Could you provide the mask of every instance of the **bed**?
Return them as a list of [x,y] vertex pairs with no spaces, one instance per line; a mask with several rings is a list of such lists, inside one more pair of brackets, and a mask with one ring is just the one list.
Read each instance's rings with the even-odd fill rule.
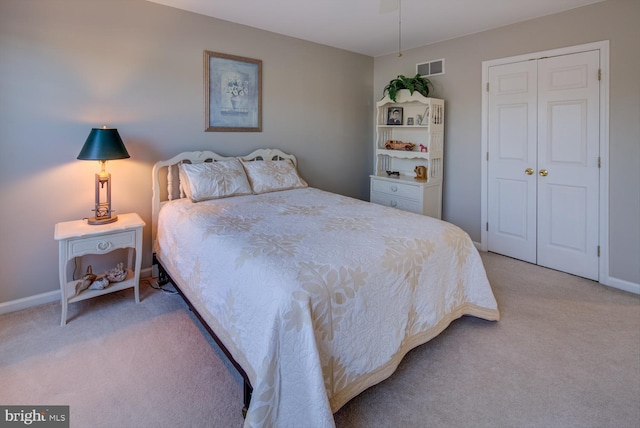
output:
[[225,157],[212,152],[184,152],[153,167],[152,231],[155,257],[162,274],[171,280],[245,380],[245,427],[334,426],[333,413],[359,393],[392,375],[406,352],[432,339],[458,317],[469,315],[492,321],[499,320],[499,311],[481,260],[469,236],[458,227],[443,221],[311,188],[298,174],[296,157],[274,149],[262,149],[242,157]]

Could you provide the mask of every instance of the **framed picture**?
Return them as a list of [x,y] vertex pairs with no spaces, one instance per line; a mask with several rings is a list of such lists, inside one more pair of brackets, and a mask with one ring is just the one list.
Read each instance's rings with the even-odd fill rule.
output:
[[205,132],[262,132],[262,61],[253,59],[208,51],[204,51],[204,81],[205,103]]
[[407,117],[407,125],[412,125],[414,124],[414,120],[413,117],[409,117],[408,119]]
[[387,125],[402,125],[403,123],[403,108],[401,107],[390,107],[387,111]]

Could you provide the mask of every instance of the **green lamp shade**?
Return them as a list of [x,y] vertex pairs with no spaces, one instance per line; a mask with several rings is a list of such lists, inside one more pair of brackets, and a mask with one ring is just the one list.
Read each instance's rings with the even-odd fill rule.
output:
[[93,128],[90,133],[77,159],[82,160],[97,160],[102,161],[120,159],[130,158],[130,157],[116,128]]

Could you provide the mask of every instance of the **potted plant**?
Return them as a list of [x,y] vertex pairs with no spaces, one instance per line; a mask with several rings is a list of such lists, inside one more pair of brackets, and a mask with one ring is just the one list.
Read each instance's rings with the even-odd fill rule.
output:
[[413,77],[407,77],[403,75],[399,75],[396,79],[391,80],[387,86],[386,85],[383,91],[383,97],[388,94],[390,99],[395,102],[398,91],[405,89],[409,90],[412,95],[414,91],[418,91],[422,96],[428,97],[430,90],[431,83],[429,79],[422,77],[418,74]]

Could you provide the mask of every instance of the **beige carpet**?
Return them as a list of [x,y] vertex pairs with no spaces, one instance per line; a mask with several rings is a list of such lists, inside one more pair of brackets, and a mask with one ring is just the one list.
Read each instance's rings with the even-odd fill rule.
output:
[[[640,297],[579,278],[492,254],[482,254],[503,318],[498,324],[467,317],[455,321],[441,336],[409,353],[392,377],[357,396],[335,415],[337,427],[585,427],[640,428]],[[241,427],[242,383],[237,374],[177,296],[156,291],[143,283],[140,304],[135,305],[131,289],[69,306],[69,325],[59,327],[60,304],[54,303],[0,316],[0,404],[70,405],[71,427]]]

